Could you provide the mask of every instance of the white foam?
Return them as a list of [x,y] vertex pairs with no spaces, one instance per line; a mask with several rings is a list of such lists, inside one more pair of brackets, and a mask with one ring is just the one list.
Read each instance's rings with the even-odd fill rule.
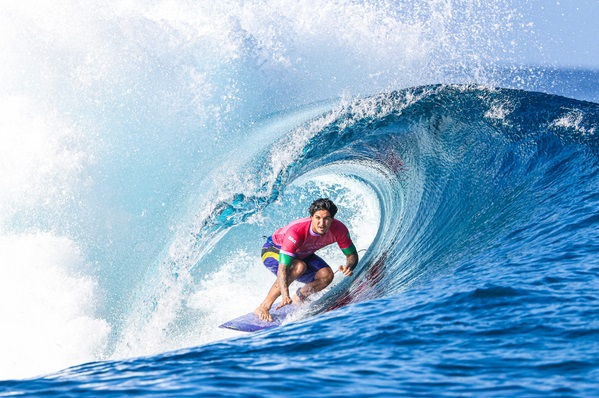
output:
[[[39,99],[36,94],[9,94],[3,91],[0,97],[0,323],[0,379],[27,377],[58,370],[70,365],[101,358],[111,328],[106,321],[97,317],[95,307],[99,298],[97,280],[92,276],[76,242],[57,233],[40,232],[42,223],[48,229],[61,229],[65,213],[77,200],[78,192],[87,182],[85,168],[93,161],[91,156],[83,150],[75,124]],[[1,80],[17,72],[3,69],[0,73]]]
[[509,101],[493,101],[490,105],[488,110],[485,112],[484,117],[491,119],[494,119],[500,121],[505,121],[508,116],[513,112],[514,108],[513,104],[509,103]]
[[584,124],[584,116],[582,111],[578,110],[570,110],[559,118],[553,121],[550,126],[554,127],[558,127],[569,128],[574,130],[580,134],[581,136],[594,135],[596,131],[595,126],[587,127]]
[[96,315],[96,300],[99,294],[97,282],[94,277],[84,274],[87,267],[76,244],[71,240],[46,233],[7,235],[0,237],[0,313],[0,322],[2,326],[0,342],[0,379],[21,378],[59,370],[68,366],[101,358],[110,330],[108,323]]
[[71,200],[74,194],[73,187],[74,183],[81,178],[81,173],[85,165],[92,159],[75,145],[76,131],[51,111],[35,106],[29,98],[22,96],[0,97],[0,226],[17,213],[48,205],[59,207]]

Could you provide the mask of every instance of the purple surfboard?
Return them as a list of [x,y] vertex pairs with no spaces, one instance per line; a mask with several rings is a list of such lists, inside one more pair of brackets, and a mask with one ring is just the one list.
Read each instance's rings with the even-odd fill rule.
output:
[[287,317],[289,315],[299,309],[300,307],[293,305],[287,305],[278,310],[274,309],[279,305],[276,303],[272,306],[271,315],[274,321],[270,322],[260,320],[253,312],[228,321],[218,327],[223,328],[246,332],[254,332],[280,326]]

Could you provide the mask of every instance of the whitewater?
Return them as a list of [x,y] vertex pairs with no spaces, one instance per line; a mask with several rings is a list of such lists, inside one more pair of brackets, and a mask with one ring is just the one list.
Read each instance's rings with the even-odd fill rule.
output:
[[[191,2],[186,0],[90,2],[63,0],[50,4],[27,1],[0,4],[0,258],[0,396],[94,396],[98,395],[213,396],[599,396],[599,138],[599,71],[524,62],[531,47],[542,58],[543,39],[530,19],[533,2],[491,1],[256,1]],[[259,305],[275,278],[259,261],[263,238],[291,220],[306,216],[309,204],[318,197],[331,197],[340,209],[337,217],[348,226],[361,258],[353,278],[339,275],[310,307],[279,328],[251,335],[217,327]],[[346,261],[340,249],[332,246],[319,253],[335,268]]]

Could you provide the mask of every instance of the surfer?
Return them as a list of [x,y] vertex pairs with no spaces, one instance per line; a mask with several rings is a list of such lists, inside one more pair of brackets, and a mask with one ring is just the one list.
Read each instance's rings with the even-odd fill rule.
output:
[[[347,227],[340,221],[334,218],[337,212],[337,206],[329,199],[321,198],[313,202],[309,209],[310,217],[303,218],[293,221],[286,226],[275,231],[273,235],[268,237],[262,249],[262,260],[265,266],[276,275],[277,279],[269,291],[265,299],[254,311],[259,318],[266,321],[272,321],[270,310],[276,299],[281,296],[282,300],[277,309],[290,304],[302,302],[311,295],[324,289],[332,282],[334,274],[329,265],[321,258],[314,253],[318,250],[335,242],[346,256],[346,264],[338,268],[345,276],[351,276],[358,262],[358,253],[350,237]],[[297,290],[291,299],[289,292],[289,285],[296,280],[306,284]]]

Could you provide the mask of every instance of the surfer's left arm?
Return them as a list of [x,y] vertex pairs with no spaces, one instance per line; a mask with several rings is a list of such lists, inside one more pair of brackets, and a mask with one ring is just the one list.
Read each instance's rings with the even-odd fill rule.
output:
[[339,270],[346,276],[352,276],[353,274],[353,269],[357,266],[359,259],[359,257],[357,251],[355,251],[351,253],[346,255],[346,265],[339,266]]

